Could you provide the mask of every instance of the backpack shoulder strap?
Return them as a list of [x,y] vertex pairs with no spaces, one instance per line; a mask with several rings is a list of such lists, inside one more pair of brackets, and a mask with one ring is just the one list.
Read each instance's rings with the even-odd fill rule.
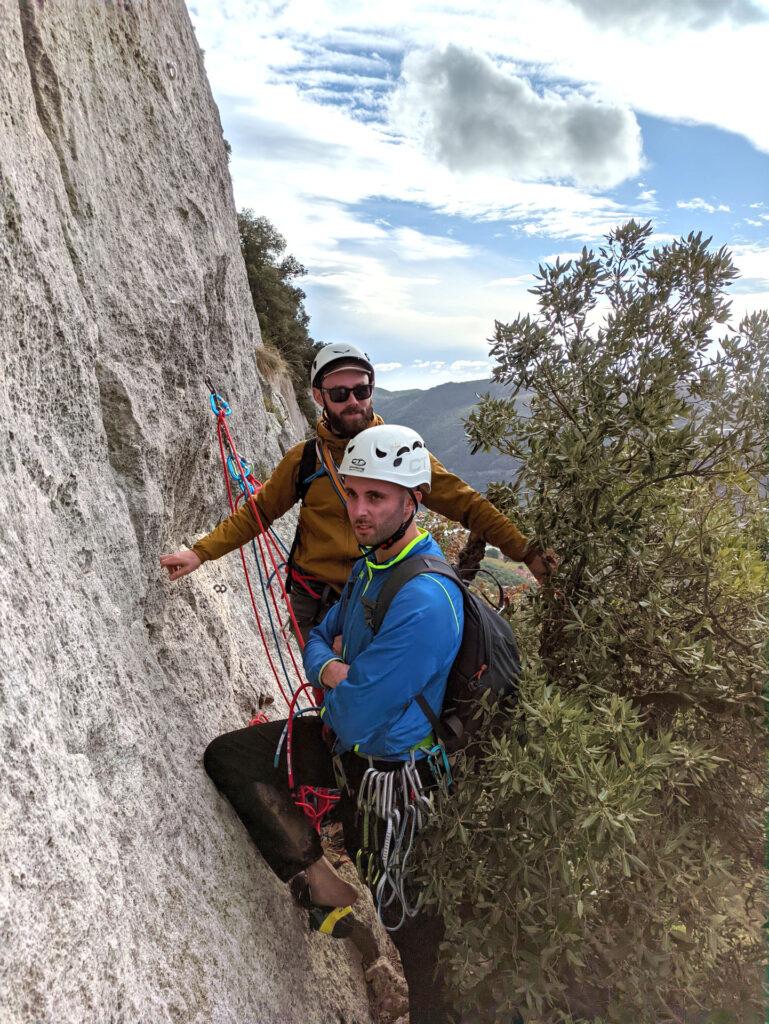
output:
[[441,558],[434,556],[412,556],[395,566],[385,581],[375,601],[367,601],[367,622],[376,636],[392,601],[401,588],[412,579],[421,574],[430,573],[445,576],[459,585],[464,597],[464,586],[452,567]]
[[296,500],[303,503],[310,485],[318,474],[315,473],[317,460],[316,445],[316,439],[312,437],[306,441],[303,447],[298,468],[296,482]]

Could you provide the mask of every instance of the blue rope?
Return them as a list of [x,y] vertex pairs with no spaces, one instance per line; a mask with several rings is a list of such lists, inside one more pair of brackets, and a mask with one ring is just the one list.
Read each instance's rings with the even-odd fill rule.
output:
[[[272,526],[268,528],[270,534],[276,541],[286,558],[288,558],[290,552],[288,548],[284,543]],[[287,564],[284,561],[283,565]]]
[[[272,570],[267,579],[267,586],[270,587],[276,575],[276,571]],[[280,569],[286,565],[285,561],[278,563],[278,569]]]
[[292,695],[294,694],[294,689],[291,684],[290,676],[283,656],[282,645],[279,640],[276,630],[272,611],[271,609],[260,558],[256,545],[255,539],[252,539],[251,546],[256,564],[264,602],[268,617],[272,634],[288,688]]

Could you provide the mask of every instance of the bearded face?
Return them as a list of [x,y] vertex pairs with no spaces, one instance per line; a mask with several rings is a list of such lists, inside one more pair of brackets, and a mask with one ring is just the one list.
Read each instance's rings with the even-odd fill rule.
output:
[[[368,375],[364,370],[346,369],[330,373],[323,378],[320,388],[313,388],[313,396],[317,404],[323,408],[325,421],[330,430],[338,436],[345,438],[353,437],[372,424],[374,417],[372,398],[356,399],[351,389],[358,385],[370,383]],[[344,400],[335,403],[330,392],[338,388],[347,389],[348,393]]]

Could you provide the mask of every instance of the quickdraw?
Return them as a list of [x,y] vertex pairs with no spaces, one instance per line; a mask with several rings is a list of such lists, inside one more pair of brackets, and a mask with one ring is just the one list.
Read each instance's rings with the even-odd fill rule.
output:
[[[425,826],[433,812],[433,792],[425,789],[413,750],[408,760],[389,770],[375,769],[371,758],[362,779],[358,794],[358,809],[362,817],[361,846],[356,855],[356,868],[361,881],[373,889],[377,912],[387,931],[397,931],[406,920],[419,912],[422,902],[422,892],[412,896],[409,891],[413,874],[410,861],[417,833]],[[443,746],[439,744],[427,751],[426,760],[437,786],[447,791],[452,782],[451,769]]]

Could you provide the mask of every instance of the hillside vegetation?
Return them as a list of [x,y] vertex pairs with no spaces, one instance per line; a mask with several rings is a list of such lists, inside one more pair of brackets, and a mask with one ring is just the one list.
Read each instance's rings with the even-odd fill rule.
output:
[[424,390],[415,389],[397,392],[390,392],[376,387],[374,401],[375,408],[388,422],[409,424],[423,436],[428,447],[444,465],[482,493],[491,481],[512,480],[520,465],[520,460],[497,451],[483,451],[473,454],[467,438],[465,422],[479,401],[479,397],[487,393],[496,398],[503,398],[508,390],[496,382],[481,379],[472,381],[448,383]]

